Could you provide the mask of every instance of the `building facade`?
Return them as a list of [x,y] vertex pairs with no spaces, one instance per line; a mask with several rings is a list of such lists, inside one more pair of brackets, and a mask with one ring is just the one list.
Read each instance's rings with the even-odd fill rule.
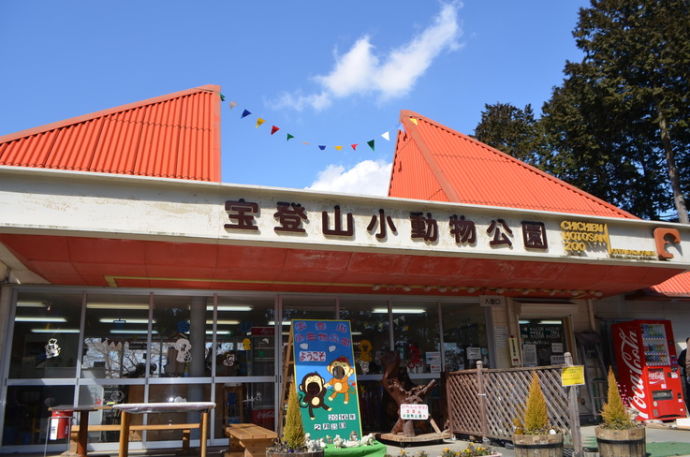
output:
[[[348,319],[351,323],[364,430],[385,431],[393,424],[395,411],[389,411],[380,383],[384,353],[398,351],[412,383],[442,378],[444,372],[473,367],[479,359],[491,367],[562,364],[565,351],[586,364],[586,333],[605,342],[611,323],[635,318],[672,320],[678,342],[690,333],[684,308],[683,273],[690,263],[690,230],[683,225],[644,221],[414,112],[400,113],[406,131],[399,133],[389,198],[380,198],[220,183],[219,87],[203,86],[0,138],[0,316],[3,327],[0,404],[1,452],[36,451],[45,443],[50,405],[62,404],[101,404],[182,399],[216,401],[210,436],[215,444],[224,443],[223,426],[235,422],[252,422],[273,428],[278,410],[279,376],[291,319]],[[175,436],[160,431],[143,434],[141,446],[173,446]],[[94,449],[112,449],[117,438],[103,433],[91,440]],[[116,419],[108,409],[92,412],[91,423],[112,423]],[[443,393],[439,388],[431,396],[432,413],[442,415]],[[598,365],[612,361],[606,352],[593,356]],[[594,408],[598,392],[590,392],[590,408]]]

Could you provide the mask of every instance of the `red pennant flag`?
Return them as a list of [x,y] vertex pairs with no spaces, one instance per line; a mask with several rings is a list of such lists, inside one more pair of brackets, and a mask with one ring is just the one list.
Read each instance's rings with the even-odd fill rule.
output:
[[271,129],[271,135],[275,134],[279,129],[280,131],[280,128],[274,125],[273,125]]
[[352,149],[355,150],[356,150],[356,149],[358,145],[359,144],[351,144]]

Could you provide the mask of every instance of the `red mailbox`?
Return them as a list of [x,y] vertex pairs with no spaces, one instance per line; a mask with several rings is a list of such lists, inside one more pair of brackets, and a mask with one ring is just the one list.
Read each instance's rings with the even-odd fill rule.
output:
[[51,416],[50,421],[50,439],[53,440],[64,439],[68,437],[70,424],[73,415],[73,411],[53,410]]

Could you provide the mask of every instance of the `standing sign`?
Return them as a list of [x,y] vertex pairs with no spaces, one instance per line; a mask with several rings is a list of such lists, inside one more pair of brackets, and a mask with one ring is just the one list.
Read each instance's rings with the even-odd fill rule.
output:
[[585,385],[584,366],[569,366],[561,368],[561,383],[563,387],[581,385]]
[[356,433],[358,438],[362,436],[352,341],[349,321],[339,320],[293,320],[292,325],[295,368],[295,383],[301,409],[302,422],[306,433],[310,434],[312,440],[337,435],[344,439],[349,439],[352,433]]

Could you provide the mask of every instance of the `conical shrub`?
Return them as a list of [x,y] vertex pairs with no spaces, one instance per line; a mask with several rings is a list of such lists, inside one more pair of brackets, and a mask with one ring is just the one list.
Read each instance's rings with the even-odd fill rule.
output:
[[283,442],[289,449],[296,450],[303,448],[305,445],[305,433],[302,422],[300,409],[296,391],[294,388],[291,388],[289,394],[285,426],[283,432]]
[[622,400],[616,380],[615,376],[610,366],[609,368],[608,375],[607,401],[603,406],[601,413],[603,421],[603,427],[611,429],[627,429],[635,427],[635,423],[630,417]]
[[525,434],[538,434],[547,433],[549,428],[549,421],[546,401],[540,385],[537,373],[533,374],[524,411],[523,425]]

